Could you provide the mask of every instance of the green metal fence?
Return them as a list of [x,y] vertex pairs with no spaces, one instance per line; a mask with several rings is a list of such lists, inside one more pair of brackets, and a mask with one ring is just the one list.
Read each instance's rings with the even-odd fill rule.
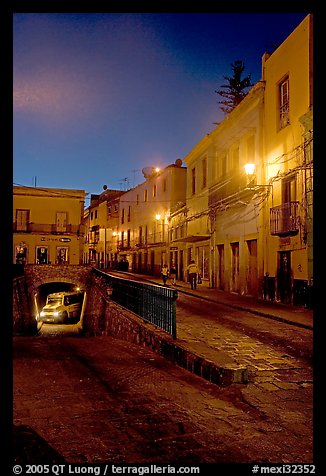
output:
[[117,277],[99,270],[93,269],[96,273],[106,280],[108,290],[108,294],[113,301],[130,310],[144,319],[172,335],[176,340],[176,310],[177,290],[163,286],[152,284],[143,283],[138,281]]

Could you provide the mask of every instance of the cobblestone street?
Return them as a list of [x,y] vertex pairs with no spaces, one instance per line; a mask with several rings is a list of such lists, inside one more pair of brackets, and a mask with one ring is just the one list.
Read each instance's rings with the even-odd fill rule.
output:
[[[244,385],[236,384],[221,388],[176,366],[149,350],[109,337],[73,337],[50,336],[46,337],[14,337],[14,425],[26,425],[41,437],[67,462],[123,462],[127,463],[156,462],[182,463],[261,462],[312,462],[312,385],[300,383],[310,377],[294,370],[278,373],[278,385],[271,384],[271,375],[265,373],[253,384]],[[17,454],[16,462],[27,461],[37,463],[37,454]]]

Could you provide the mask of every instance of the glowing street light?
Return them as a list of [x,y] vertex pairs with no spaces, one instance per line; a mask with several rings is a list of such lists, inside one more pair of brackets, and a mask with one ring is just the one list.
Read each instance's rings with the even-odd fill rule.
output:
[[255,171],[255,164],[253,163],[248,163],[243,167],[245,167],[245,171],[248,176],[250,176],[254,175]]

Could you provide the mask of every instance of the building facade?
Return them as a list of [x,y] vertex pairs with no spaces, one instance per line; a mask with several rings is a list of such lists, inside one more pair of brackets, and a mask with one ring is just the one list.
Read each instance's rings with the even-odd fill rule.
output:
[[209,212],[212,233],[211,246],[211,285],[225,291],[258,296],[263,271],[262,254],[262,239],[263,233],[260,212],[260,206],[270,192],[270,186],[264,186],[262,164],[262,139],[263,135],[262,120],[264,89],[264,82],[258,82],[237,107],[227,117],[211,135],[212,151],[210,163]]
[[87,193],[82,190],[76,190],[52,188],[38,188],[18,186],[13,186],[13,262],[17,264],[68,264],[77,265],[82,263],[83,243],[85,230],[84,225],[84,203]]
[[313,280],[312,258],[313,252],[312,246],[313,166],[313,118],[312,114],[313,102],[313,61],[312,54],[313,44],[312,15],[308,15],[301,23],[271,55],[265,54],[262,61],[263,79],[265,83],[264,110],[264,156],[265,180],[272,184],[273,192],[269,197],[263,211],[266,232],[264,246],[264,255],[266,278],[269,282],[267,293],[271,299],[276,299],[285,303],[303,304],[307,299]]
[[[265,53],[262,58],[262,79],[255,84],[236,108],[211,132],[207,134],[185,157],[183,168],[181,158],[161,171],[150,167],[143,170],[145,182],[115,198],[115,213],[105,232],[101,223],[101,200],[95,195],[88,212],[90,248],[86,254],[94,257],[87,259],[99,265],[101,260],[112,267],[115,261],[125,262],[133,272],[159,275],[162,264],[176,265],[178,280],[187,280],[187,266],[193,258],[196,262],[204,285],[226,291],[299,305],[311,305],[313,281],[313,122],[312,15],[308,15],[273,53]],[[107,219],[114,205],[107,202]]]
[[119,220],[119,215],[120,197],[126,192],[104,188],[104,191],[98,195],[92,194],[90,198],[90,206],[85,211],[85,223],[87,223],[87,232],[85,236],[84,252],[83,259],[84,264],[91,264],[100,268],[113,268],[117,267],[118,257],[117,241]]
[[120,260],[128,261],[129,265],[133,271],[146,274],[159,275],[161,267],[163,263],[170,265],[173,259],[178,260],[178,256],[174,248],[170,249],[170,234],[169,236],[171,210],[179,203],[185,203],[186,189],[186,168],[182,166],[182,159],[177,159],[174,163],[161,170],[150,167],[143,170],[145,182],[126,192],[120,199],[118,242],[118,251]]

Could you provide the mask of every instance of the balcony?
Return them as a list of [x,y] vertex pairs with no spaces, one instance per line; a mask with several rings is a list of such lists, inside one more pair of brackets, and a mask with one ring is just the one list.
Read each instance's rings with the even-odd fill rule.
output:
[[85,225],[76,225],[68,224],[64,226],[58,226],[55,224],[47,224],[31,223],[33,222],[23,224],[15,222],[13,224],[13,232],[26,233],[51,234],[59,234],[83,236],[85,232]]
[[290,202],[274,207],[270,209],[270,225],[271,235],[284,236],[297,234],[299,230],[300,221],[299,210],[299,202],[295,201],[296,202]]

